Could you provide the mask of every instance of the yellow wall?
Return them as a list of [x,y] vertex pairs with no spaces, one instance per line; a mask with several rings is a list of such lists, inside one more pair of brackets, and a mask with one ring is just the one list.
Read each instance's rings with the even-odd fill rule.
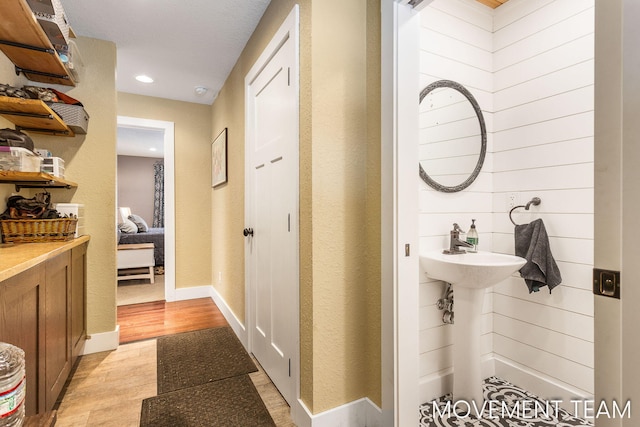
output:
[[[115,182],[116,160],[115,150],[116,132],[116,103],[115,80],[116,48],[114,43],[81,37],[76,40],[86,67],[76,88],[55,86],[60,90],[81,101],[90,117],[88,134],[71,138],[45,136],[32,134],[36,147],[49,149],[54,155],[65,159],[65,177],[79,185],[76,190],[52,189],[52,202],[69,202],[85,204],[86,230],[91,237],[88,249],[87,294],[87,326],[89,334],[114,331],[116,323],[115,283],[116,279],[115,254],[116,239],[115,220]],[[47,86],[46,84],[30,82],[22,77],[16,78],[11,66],[7,66],[8,60],[1,54],[0,59],[0,82],[21,86],[28,84]],[[4,199],[14,188],[1,185],[0,193],[1,207],[4,211]],[[21,194],[27,196],[32,192],[22,190]],[[5,122],[2,127],[14,127]]]
[[176,288],[182,288],[211,285],[211,271],[210,267],[211,249],[211,223],[210,218],[211,170],[210,154],[211,150],[210,106],[159,98],[123,93],[118,93],[118,115],[140,118],[174,122],[175,142],[174,158],[175,162],[176,271]]
[[[314,2],[300,0],[300,259],[301,398],[314,414],[366,396],[380,405],[380,142],[379,117],[380,89],[380,15],[378,2],[369,0],[326,0]],[[226,126],[229,130],[229,183],[212,191],[212,272],[215,287],[240,320],[244,322],[244,240],[241,233],[244,224],[244,77],[295,3],[288,0],[273,0],[213,105],[211,135],[216,135]],[[218,274],[222,272],[222,281],[218,283]]]

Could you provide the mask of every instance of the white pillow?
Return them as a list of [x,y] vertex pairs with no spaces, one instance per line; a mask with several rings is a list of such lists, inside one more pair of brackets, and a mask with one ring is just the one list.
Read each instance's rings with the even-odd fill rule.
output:
[[128,220],[132,221],[137,227],[137,231],[140,232],[148,232],[149,228],[145,220],[141,217],[139,215],[131,214],[128,218]]
[[119,230],[124,233],[132,234],[138,232],[138,228],[136,224],[132,221],[128,219],[124,219],[124,222],[118,225]]

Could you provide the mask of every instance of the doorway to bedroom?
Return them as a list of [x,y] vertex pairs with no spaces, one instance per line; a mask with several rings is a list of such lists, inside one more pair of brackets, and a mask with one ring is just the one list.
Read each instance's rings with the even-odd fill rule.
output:
[[122,306],[156,301],[173,300],[172,296],[175,291],[174,252],[172,243],[173,229],[173,122],[167,122],[119,116],[117,137],[117,202],[116,221],[118,225],[117,266],[118,270],[117,289],[117,305]]

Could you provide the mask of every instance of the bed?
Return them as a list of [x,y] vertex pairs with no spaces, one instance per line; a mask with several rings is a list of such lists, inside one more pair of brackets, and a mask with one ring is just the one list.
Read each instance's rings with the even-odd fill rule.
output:
[[[118,244],[129,244],[154,243],[154,252],[155,266],[164,266],[164,228],[149,228],[147,232],[125,233],[118,230]],[[131,214],[130,208],[126,207],[119,207],[120,220],[122,221],[122,218],[128,218]]]
[[150,243],[154,243],[154,257],[156,266],[164,266],[164,228],[149,228],[149,232],[127,233],[119,232],[119,239],[118,244],[129,244]]

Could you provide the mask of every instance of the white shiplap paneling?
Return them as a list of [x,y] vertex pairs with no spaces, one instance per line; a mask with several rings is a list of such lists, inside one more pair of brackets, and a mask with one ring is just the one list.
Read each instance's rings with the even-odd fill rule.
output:
[[[485,121],[489,134],[488,146],[492,146],[491,136],[493,124],[493,94],[492,13],[490,9],[466,0],[436,0],[420,13],[423,29],[421,40],[420,66],[421,74],[421,89],[428,84],[440,79],[454,80],[464,85],[478,101],[485,116]],[[445,193],[437,192],[421,182],[419,194],[419,227],[421,251],[440,249],[448,245],[449,232],[456,221],[466,232],[473,218],[477,220],[481,249],[491,250],[492,238],[491,232],[493,179],[491,154],[490,149],[485,159],[485,165],[478,179],[462,193]],[[442,325],[442,313],[435,305],[444,288],[441,282],[428,282],[422,271],[420,290],[420,366],[421,382],[434,378],[438,386],[433,387],[434,398],[444,394],[443,385],[447,381],[439,381],[439,374],[449,373],[452,365],[452,346],[451,325]],[[483,325],[482,352],[487,358],[493,353],[493,293],[487,292],[483,309]],[[453,166],[459,161],[453,160]]]
[[[520,62],[539,55],[548,50],[550,46],[557,47],[589,34],[593,33],[594,13],[593,3],[582,0],[564,0],[557,1],[545,8],[539,9],[537,13],[529,15],[525,19],[494,33],[494,71],[502,70],[514,63]],[[530,25],[534,23],[539,25]]]
[[593,54],[594,38],[593,34],[588,34],[558,47],[554,49],[547,50],[539,55],[523,61],[514,63],[508,67],[494,72],[494,90],[499,91],[553,72],[588,60],[593,59]]
[[[437,249],[446,244],[451,223],[456,221],[466,230],[471,218],[478,218],[482,249],[513,254],[513,226],[508,217],[511,196],[523,205],[536,195],[543,202],[526,213],[521,209],[513,216],[519,224],[541,217],[546,225],[552,251],[563,276],[563,283],[550,294],[545,287],[539,293],[529,294],[523,281],[517,274],[493,288],[487,295],[492,313],[485,313],[483,319],[492,319],[493,323],[483,337],[484,355],[494,354],[521,381],[529,377],[531,387],[545,393],[557,383],[565,389],[574,389],[586,396],[593,393],[593,297],[591,293],[591,272],[593,265],[593,137],[594,0],[513,0],[494,10],[480,7],[472,0],[435,0],[422,14],[421,85],[444,78],[458,81],[469,88],[479,100],[487,121],[489,152],[479,180],[461,193],[451,194],[439,193],[422,184],[419,193],[421,250]],[[440,296],[444,286],[424,278],[421,284],[420,355],[422,381],[450,373],[452,343],[433,301]],[[441,380],[439,388],[451,383]]]

